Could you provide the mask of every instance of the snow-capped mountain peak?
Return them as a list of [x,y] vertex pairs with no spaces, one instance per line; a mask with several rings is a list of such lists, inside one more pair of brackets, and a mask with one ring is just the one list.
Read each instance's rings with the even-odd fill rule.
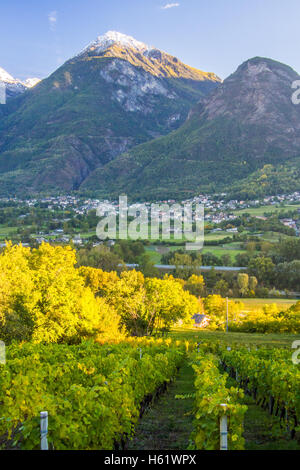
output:
[[119,44],[127,48],[131,48],[141,52],[144,52],[151,49],[150,47],[142,42],[138,41],[132,37],[115,31],[109,31],[103,35],[97,37],[95,41],[91,42],[80,54],[84,53],[89,51],[102,52],[109,48],[111,46],[115,44]]
[[30,78],[26,79],[23,83],[27,88],[31,88],[38,84],[41,80],[42,79],[36,78]]
[[23,93],[28,89],[33,87],[39,83],[41,79],[35,78],[29,78],[24,81],[17,79],[12,76],[2,68],[0,66],[0,84],[4,84],[6,92],[6,98],[12,98]]
[[8,83],[15,83],[18,81],[15,79],[7,72],[2,68],[0,66],[0,81]]

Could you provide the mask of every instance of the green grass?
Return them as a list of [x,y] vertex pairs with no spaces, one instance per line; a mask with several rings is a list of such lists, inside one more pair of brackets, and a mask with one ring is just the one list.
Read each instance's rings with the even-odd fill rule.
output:
[[254,400],[249,396],[245,396],[244,403],[249,407],[245,415],[244,426],[244,431],[243,435],[246,441],[245,450],[300,450],[300,446],[297,440],[291,440],[284,432],[284,430],[280,430],[279,419],[274,416],[270,416],[267,411],[264,410],[255,404]]
[[205,234],[205,241],[218,241],[228,237],[233,238],[233,236],[234,234],[229,232],[223,231],[219,231],[221,232],[216,232]]
[[268,241],[274,243],[278,243],[280,239],[287,239],[296,238],[291,236],[277,232],[272,232],[272,231],[270,232],[263,232],[260,237],[263,240]]
[[230,345],[231,344],[239,343],[247,345],[256,345],[266,347],[284,347],[291,348],[293,341],[300,340],[300,335],[284,334],[267,334],[245,333],[228,332],[228,333],[217,331],[201,330],[194,328],[174,328],[169,334],[171,338],[183,340],[204,341],[222,341],[226,344]]
[[161,261],[161,254],[156,251],[155,250],[153,247],[146,247],[145,249],[146,253],[150,256],[150,261],[156,264],[159,264]]
[[230,248],[231,244],[230,245],[229,243],[228,248],[226,244],[225,247],[218,247],[212,246],[204,247],[202,251],[202,253],[211,253],[216,256],[220,257],[224,255],[229,255],[232,261],[234,261],[236,256],[236,255],[244,253],[246,253],[246,251],[241,249]]
[[[182,400],[176,400],[174,396],[179,395],[194,394],[194,384],[195,376],[186,359],[176,380],[172,382],[165,393],[157,399],[145,413],[137,426],[134,438],[127,444],[127,449],[132,450],[187,450],[194,426],[193,408],[194,398],[189,398]],[[252,397],[246,395],[242,402],[247,405],[248,409],[245,415],[244,426],[245,450],[300,450],[299,442],[290,439],[284,429],[280,428],[279,419],[274,416],[270,416],[267,411],[256,405]],[[266,335],[206,332],[194,331],[190,329],[174,329],[171,333],[171,338],[203,340],[203,339],[216,340],[222,339],[225,343],[242,342],[246,344],[254,343],[263,346],[291,346],[291,340],[297,338],[286,335]],[[228,377],[228,386],[237,386],[236,381]]]
[[158,252],[159,248],[163,248],[166,249],[166,253],[173,252],[184,249],[184,246],[164,246],[158,246],[150,245],[152,246],[147,246],[145,247],[146,253],[150,256],[150,260],[154,263],[156,264],[160,264],[161,262],[162,254]]
[[233,211],[235,215],[241,215],[247,213],[254,216],[264,216],[265,213],[275,213],[282,212],[286,213],[292,210],[296,210],[300,208],[300,204],[297,204],[293,205],[287,205],[283,207],[278,207],[271,205],[263,206],[255,208],[251,208]]
[[0,226],[0,239],[6,239],[15,234],[17,233],[18,227],[9,227],[1,225]]
[[250,298],[249,299],[243,298],[236,298],[235,301],[240,301],[245,305],[246,309],[250,311],[256,309],[261,308],[265,305],[275,304],[279,306],[282,311],[286,310],[299,301],[299,299],[272,299],[266,298],[262,299]]
[[131,450],[187,450],[190,436],[193,429],[193,416],[189,413],[192,411],[194,398],[180,399],[176,400],[174,396],[179,395],[190,394],[194,392],[194,372],[186,362],[180,370],[177,380],[170,384],[167,390],[145,413],[137,427],[135,435],[128,447]]
[[[229,255],[232,263],[234,262],[237,254],[247,253],[245,250],[241,248],[241,242],[233,242],[222,246],[204,246],[202,253],[204,254],[209,252],[216,256],[220,258],[224,255]],[[162,254],[158,251],[160,247],[159,245],[151,245],[145,247],[146,252],[150,257],[151,262],[157,264],[161,264]],[[204,240],[210,240],[210,241],[222,239],[226,236],[226,232],[222,232],[221,234],[215,233],[206,235]],[[180,250],[184,250],[185,246],[178,246],[170,244],[171,245],[162,245],[161,248],[166,248],[166,252],[172,252]],[[227,235],[232,237],[232,234],[227,234]]]
[[5,234],[4,235],[8,233],[13,233],[17,231],[17,227],[10,227],[4,226],[0,226],[0,235],[1,235]]

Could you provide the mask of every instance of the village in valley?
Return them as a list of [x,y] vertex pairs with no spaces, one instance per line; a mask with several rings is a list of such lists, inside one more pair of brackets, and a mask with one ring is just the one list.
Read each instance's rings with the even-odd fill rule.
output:
[[[11,218],[0,225],[0,242],[3,247],[6,236],[13,239],[14,237],[27,246],[32,240],[39,244],[43,242],[69,243],[71,241],[76,245],[83,245],[89,242],[91,237],[95,240],[97,220],[94,216],[95,226],[83,225],[89,214],[95,214],[100,204],[103,212],[107,215],[113,210],[118,216],[119,206],[119,201],[113,201],[85,198],[74,195],[64,195],[30,199],[6,198],[0,198],[0,209],[10,208]],[[299,236],[300,230],[300,191],[287,195],[267,196],[261,199],[251,201],[235,200],[227,200],[226,193],[214,196],[208,195],[200,195],[189,200],[176,201],[172,199],[154,202],[161,207],[161,218],[168,214],[163,205],[167,205],[171,210],[172,219],[172,205],[178,204],[182,206],[190,204],[203,204],[205,212],[205,234],[212,234],[234,234],[239,232],[239,225],[233,223],[243,215],[249,215],[258,220],[266,221],[271,217],[278,213],[278,223],[293,230],[295,236]],[[38,233],[34,222],[31,226],[32,215],[37,209],[45,214],[45,225],[49,230],[38,227]],[[73,218],[77,219],[82,223],[81,227],[71,229],[68,224]],[[146,206],[150,215],[152,202],[134,202],[137,211],[140,205]],[[26,231],[26,235],[22,240],[22,229]],[[20,214],[20,208],[25,212]],[[30,237],[28,241],[28,232]]]

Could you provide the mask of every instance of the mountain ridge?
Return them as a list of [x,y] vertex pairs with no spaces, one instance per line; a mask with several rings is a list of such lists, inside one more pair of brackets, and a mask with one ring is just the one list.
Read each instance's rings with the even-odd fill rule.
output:
[[[283,189],[280,179],[289,185],[294,184],[299,188],[300,152],[300,107],[294,106],[291,100],[293,81],[300,79],[299,75],[290,67],[268,58],[255,57],[246,61],[218,87],[209,95],[201,100],[189,114],[187,121],[178,129],[168,135],[141,145],[122,155],[104,169],[101,175],[96,172],[85,181],[82,188],[88,190],[96,187],[95,181],[103,192],[113,195],[126,190],[129,196],[160,199],[170,196],[177,198],[185,197],[205,192],[235,191],[246,197],[255,196],[256,191],[279,191]],[[259,187],[253,188],[253,180],[251,176],[262,170],[266,165],[268,170],[263,174],[267,180],[260,180]]]
[[[221,80],[213,74],[209,77],[200,71],[196,72],[179,61],[174,63],[175,68],[179,68],[176,77],[166,71],[156,75],[154,69],[165,55],[142,59],[136,49],[130,49],[115,42],[107,47],[100,55],[88,46],[83,52],[67,61],[52,74],[32,89],[12,100],[0,110],[0,190],[4,194],[19,193],[34,194],[45,191],[67,191],[77,190],[88,176],[98,167],[100,171],[108,162],[135,145],[165,134],[179,127],[185,120],[192,106],[202,97],[218,85]],[[181,77],[180,69],[184,69],[186,75]]]

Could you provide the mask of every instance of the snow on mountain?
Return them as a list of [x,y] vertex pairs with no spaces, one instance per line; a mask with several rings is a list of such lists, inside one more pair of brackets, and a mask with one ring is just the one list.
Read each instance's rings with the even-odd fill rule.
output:
[[29,78],[26,80],[24,82],[11,76],[7,71],[0,67],[0,84],[5,85],[6,95],[7,98],[11,98],[23,93],[28,89],[34,87],[41,80],[37,78]]
[[37,85],[41,80],[42,79],[36,78],[30,78],[26,79],[23,83],[27,88],[31,88]]
[[127,48],[131,48],[136,50],[140,52],[144,52],[153,49],[142,42],[138,41],[132,37],[115,31],[108,31],[105,35],[99,36],[85,48],[83,50],[79,55],[83,54],[90,51],[94,51],[97,53],[103,52],[111,46],[115,44],[119,44]]
[[18,83],[19,81],[15,79],[7,72],[2,68],[0,66],[0,81],[7,83]]

